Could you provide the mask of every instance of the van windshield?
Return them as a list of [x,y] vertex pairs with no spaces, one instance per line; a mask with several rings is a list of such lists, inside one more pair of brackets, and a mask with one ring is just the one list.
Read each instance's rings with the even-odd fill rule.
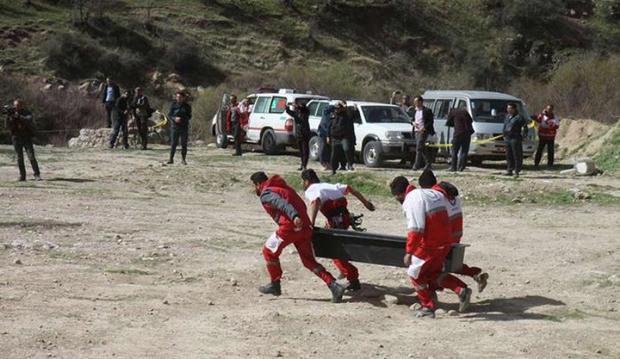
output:
[[493,123],[503,123],[507,112],[507,107],[509,103],[516,103],[520,114],[527,118],[528,114],[524,110],[523,104],[519,101],[501,100],[493,100],[478,99],[474,100],[471,100],[471,106],[474,122]]
[[367,123],[411,123],[409,117],[405,114],[403,110],[398,107],[394,106],[362,106],[362,110]]

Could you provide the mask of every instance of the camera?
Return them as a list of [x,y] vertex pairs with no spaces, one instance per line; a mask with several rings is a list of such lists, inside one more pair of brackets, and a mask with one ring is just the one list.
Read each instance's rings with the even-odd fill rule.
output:
[[0,114],[5,115],[12,115],[15,111],[16,110],[12,107],[8,105],[5,105],[0,108]]

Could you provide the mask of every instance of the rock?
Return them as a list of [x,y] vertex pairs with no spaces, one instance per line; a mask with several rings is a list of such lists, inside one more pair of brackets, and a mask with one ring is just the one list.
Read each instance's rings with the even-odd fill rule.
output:
[[399,302],[399,298],[395,296],[387,294],[386,293],[384,300],[385,303],[389,305],[397,305]]
[[275,357],[283,357],[283,353],[281,351],[277,351],[275,354]]
[[435,312],[436,316],[442,316],[446,314],[446,311],[443,309],[439,308],[438,310],[437,308]]
[[510,201],[513,203],[522,203],[522,199],[517,197],[518,198],[514,198]]
[[450,310],[446,313],[450,316],[457,316],[458,314],[459,313],[455,310]]
[[587,192],[579,190],[574,193],[574,198],[578,200],[586,200],[591,198],[591,195]]
[[21,265],[23,264],[21,260],[19,259],[15,259],[13,263],[16,265]]
[[169,301],[168,300],[164,300],[163,303],[165,305],[169,305]]
[[233,278],[232,279],[231,277],[230,282],[232,286],[237,286],[238,284],[237,280]]

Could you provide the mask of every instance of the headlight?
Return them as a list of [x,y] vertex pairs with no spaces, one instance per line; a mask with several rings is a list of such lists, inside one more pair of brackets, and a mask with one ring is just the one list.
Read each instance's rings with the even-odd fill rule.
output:
[[396,131],[387,131],[385,134],[385,135],[388,140],[402,140],[403,138],[403,136],[402,132]]

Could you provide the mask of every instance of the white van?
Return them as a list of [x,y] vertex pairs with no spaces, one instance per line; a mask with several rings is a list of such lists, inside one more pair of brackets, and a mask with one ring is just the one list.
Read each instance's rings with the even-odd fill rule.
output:
[[[327,97],[310,94],[301,94],[289,89],[281,89],[276,93],[263,93],[253,94],[248,96],[253,104],[246,130],[246,143],[260,144],[265,154],[275,154],[281,151],[287,146],[295,146],[296,143],[294,135],[295,127],[294,121],[285,111],[286,105],[299,100],[306,103],[314,99],[327,99]],[[228,104],[223,104],[222,109],[213,117],[212,124],[212,130],[213,134],[216,138],[216,143],[218,147],[225,148],[227,144],[233,141],[232,135],[221,129],[226,128],[221,123],[225,122],[225,107]]]
[[[503,124],[507,111],[507,104],[515,103],[521,115],[529,120],[529,115],[523,101],[518,98],[504,93],[483,91],[426,91],[422,96],[424,100],[424,105],[433,111],[435,118],[434,125],[438,138],[438,143],[445,144],[451,142],[453,128],[445,126],[450,109],[459,108],[465,108],[472,117],[475,132],[472,137],[472,142],[469,152],[469,159],[475,164],[481,164],[483,160],[496,160],[505,159],[506,146],[502,138],[486,143],[476,144],[476,142],[503,135]],[[535,132],[531,128],[527,137],[523,142],[523,151],[524,157],[531,156],[535,149]],[[440,154],[450,157],[450,148],[440,148]]]
[[[411,120],[408,116],[400,107],[391,104],[355,101],[347,101],[348,108],[354,116],[356,141],[355,150],[367,167],[380,167],[386,159],[410,159],[415,151],[415,142],[412,136],[412,129]],[[319,148],[318,128],[324,109],[329,105],[329,101],[323,100],[313,100],[308,103],[310,113],[309,122],[313,136],[310,141],[310,158],[318,161],[318,146]]]

